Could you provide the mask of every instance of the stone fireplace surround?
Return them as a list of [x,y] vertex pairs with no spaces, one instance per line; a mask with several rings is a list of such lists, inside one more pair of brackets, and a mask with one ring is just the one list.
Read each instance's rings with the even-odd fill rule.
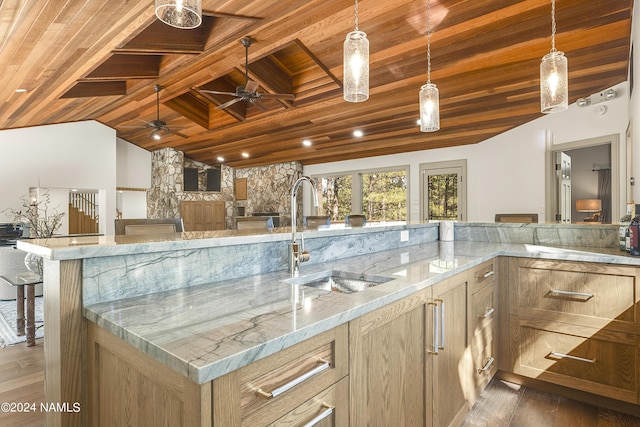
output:
[[[206,188],[206,170],[212,166],[185,157],[183,152],[170,148],[166,148],[152,152],[152,185],[147,194],[147,218],[180,218],[180,205],[182,201],[225,201],[226,229],[232,228],[232,217],[237,215],[238,207],[244,207],[245,215],[249,216],[254,212],[276,212],[280,214],[280,226],[289,226],[291,221],[290,208],[290,191],[294,183],[302,174],[302,165],[298,162],[290,162],[250,168],[234,168],[221,164],[221,192],[201,191],[184,191],[184,183],[183,168],[188,167],[198,169],[199,188]],[[235,200],[234,183],[237,178],[247,178],[247,200]]]

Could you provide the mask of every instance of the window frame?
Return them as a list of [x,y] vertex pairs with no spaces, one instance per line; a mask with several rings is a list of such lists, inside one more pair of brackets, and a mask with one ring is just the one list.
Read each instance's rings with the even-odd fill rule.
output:
[[318,182],[323,178],[329,177],[346,176],[351,176],[352,181],[351,208],[351,214],[363,213],[362,175],[367,174],[389,172],[397,172],[401,171],[405,173],[406,181],[406,192],[405,217],[407,222],[410,217],[410,165],[398,165],[394,166],[380,167],[374,168],[335,172],[333,173],[329,172],[310,176]]

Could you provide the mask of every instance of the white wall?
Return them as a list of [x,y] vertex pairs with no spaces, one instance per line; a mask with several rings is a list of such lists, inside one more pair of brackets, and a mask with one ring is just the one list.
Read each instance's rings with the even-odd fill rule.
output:
[[[633,66],[634,76],[630,76],[629,80],[633,79],[633,86],[631,96],[629,103],[629,111],[630,125],[632,132],[635,136],[633,138],[633,175],[638,182],[638,171],[640,171],[640,149],[639,145],[640,137],[640,93],[639,89],[640,81],[638,75],[638,70],[640,70],[640,46],[635,46],[635,40],[640,40],[640,7],[634,2],[632,25],[631,43],[633,47]],[[637,183],[632,189],[634,203],[640,203],[640,190]]]
[[[60,124],[0,131],[0,149],[3,153],[4,160],[0,172],[0,222],[10,222],[13,218],[2,211],[8,208],[19,209],[21,205],[20,197],[28,194],[30,187],[40,187],[56,189],[84,189],[101,190],[105,196],[101,207],[100,232],[113,235],[116,210],[116,184],[127,187],[150,186],[151,164],[149,152],[148,157],[121,139],[116,146],[116,131],[95,121],[85,121],[72,123]],[[117,171],[123,171],[123,177],[117,177]],[[146,173],[147,181],[142,178]]]
[[[429,150],[355,160],[304,166],[304,175],[328,174],[372,168],[410,165],[409,191],[410,195],[410,220],[419,221],[420,186],[419,165],[423,163],[452,160],[467,159],[467,207],[468,221],[494,221],[494,213],[538,213],[540,222],[545,221],[545,131],[549,129],[555,136],[555,143],[559,144],[613,134],[620,134],[621,170],[625,170],[625,151],[624,136],[628,120],[628,91],[626,82],[616,86],[617,96],[614,100],[605,103],[609,111],[602,116],[597,114],[597,105],[581,108],[573,104],[564,112],[543,116],[533,121],[475,145]],[[621,206],[625,205],[624,194],[621,198]],[[621,182],[622,192],[625,186]],[[430,134],[425,134],[426,141]],[[447,96],[441,92],[440,97]]]

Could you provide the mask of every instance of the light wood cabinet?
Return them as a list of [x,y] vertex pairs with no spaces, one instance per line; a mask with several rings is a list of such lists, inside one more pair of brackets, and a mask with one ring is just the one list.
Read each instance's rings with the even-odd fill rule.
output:
[[430,291],[408,297],[367,314],[350,322],[349,328],[350,354],[350,426],[424,426],[426,413],[430,414],[430,407],[425,411],[425,385],[430,388],[425,371],[425,303],[430,296]]
[[451,426],[459,425],[470,408],[469,398],[472,385],[471,356],[467,338],[468,275],[461,274],[401,300],[367,314],[350,322],[350,426]]
[[[344,324],[336,328],[316,336],[223,376],[213,381],[213,426],[245,426],[284,425],[293,419],[303,424],[310,421],[327,410],[332,402],[336,403],[332,412],[323,422],[327,425],[345,425],[348,418],[348,399],[344,399],[346,385],[338,385],[330,391],[326,390],[348,375],[348,325]],[[330,401],[324,402],[325,396]]]
[[205,426],[222,427],[245,426],[283,426],[304,424],[316,420],[318,426],[348,426],[349,409],[348,388],[348,324],[342,325],[204,384],[199,385],[91,322],[88,322],[88,334],[89,426],[134,426],[139,427],[164,425],[188,427]]
[[469,314],[469,319],[471,362],[471,381],[468,398],[469,403],[473,404],[481,392],[487,385],[497,371],[498,361],[498,345],[499,341],[498,330],[498,315],[500,311],[499,304],[496,268],[497,268],[493,260],[475,269],[471,284],[471,300]]
[[509,264],[510,292],[509,298],[510,314],[509,354],[511,371],[517,374],[627,402],[638,403],[639,391],[640,348],[638,311],[640,298],[638,281],[640,269],[633,267],[591,263],[513,258]]
[[468,402],[471,376],[471,361],[467,337],[467,317],[468,283],[466,275],[459,275],[434,285],[433,290],[433,300],[428,304],[436,310],[433,316],[432,330],[437,336],[427,347],[428,363],[432,363],[432,372],[431,379],[432,383],[433,415],[432,425],[436,427],[449,426],[456,426],[460,424],[469,410],[470,406]]
[[224,201],[182,201],[180,207],[185,231],[195,231],[224,230],[226,227],[226,214]]

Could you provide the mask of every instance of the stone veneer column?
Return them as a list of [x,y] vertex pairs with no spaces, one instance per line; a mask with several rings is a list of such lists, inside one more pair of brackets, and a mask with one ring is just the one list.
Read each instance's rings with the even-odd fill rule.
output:
[[179,201],[176,195],[183,192],[183,172],[184,156],[183,152],[170,148],[166,148],[152,152],[152,173],[151,188],[148,194],[147,201],[147,218],[176,218],[180,217],[180,210]]
[[[236,168],[235,173],[235,178],[247,178],[247,201],[236,201],[237,206],[244,206],[246,214],[249,215],[254,212],[278,212],[280,215],[280,226],[287,226],[291,224],[290,195],[291,189],[296,180],[302,175],[302,164],[298,162],[289,162],[257,167],[240,169]],[[299,214],[298,218],[303,218]]]

